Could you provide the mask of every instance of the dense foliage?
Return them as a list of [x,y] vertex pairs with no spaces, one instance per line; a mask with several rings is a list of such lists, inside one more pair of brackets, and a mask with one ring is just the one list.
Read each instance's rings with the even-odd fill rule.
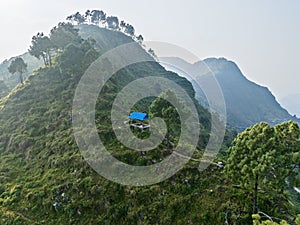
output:
[[297,177],[300,164],[300,154],[299,150],[300,142],[300,131],[297,123],[291,121],[271,127],[265,122],[255,125],[247,129],[243,132],[239,134],[232,144],[228,151],[228,158],[225,170],[228,175],[233,182],[239,184],[245,196],[252,194],[252,214],[266,211],[271,212],[277,216],[286,216],[290,208],[288,205],[287,196],[285,192],[292,184],[299,185],[299,181]]
[[143,36],[141,35],[135,35],[135,28],[130,24],[125,22],[124,20],[120,21],[118,17],[114,16],[109,16],[104,12],[101,10],[87,10],[83,16],[80,12],[78,12],[67,17],[67,20],[74,24],[80,25],[85,24],[93,24],[102,27],[110,29],[116,31],[120,31],[127,35],[131,37],[139,43],[141,44],[143,41]]

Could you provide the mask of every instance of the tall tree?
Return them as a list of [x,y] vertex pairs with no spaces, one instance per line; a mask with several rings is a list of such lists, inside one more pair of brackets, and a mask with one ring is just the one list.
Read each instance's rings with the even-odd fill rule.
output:
[[19,74],[20,81],[23,85],[23,73],[27,72],[27,65],[22,58],[18,57],[14,59],[11,63],[8,68],[8,71],[12,74],[17,74],[15,73]]
[[82,24],[86,22],[86,19],[84,15],[81,15],[78,11],[75,15],[75,21],[76,21],[78,25]]
[[120,23],[120,28],[124,31],[126,27],[126,25],[127,25],[125,21],[122,20]]
[[78,25],[82,24],[86,22],[86,18],[85,15],[82,15],[78,12],[74,14],[67,17],[66,19],[72,22],[72,23],[76,22]]
[[74,21],[75,23],[74,19],[74,15],[71,15],[67,17],[66,20],[69,21],[74,25]]
[[89,22],[87,23],[91,23],[91,16],[92,14],[90,10],[87,10],[85,13],[85,19]]
[[296,181],[298,173],[296,171],[300,165],[300,154],[299,150],[300,136],[300,132],[299,128],[298,123],[291,121],[274,126],[275,136],[275,148],[272,154],[273,160],[271,169],[268,178],[270,184],[275,192],[274,197],[275,195],[279,202],[278,206],[280,210],[281,209],[284,196],[284,191],[288,185],[287,179],[290,182]]
[[126,24],[125,29],[125,31],[124,32],[133,37],[135,33],[135,30],[133,26],[129,24]]
[[246,192],[252,192],[253,196],[253,206],[252,213],[256,215],[258,207],[257,208],[258,190],[259,186],[262,186],[267,173],[270,168],[273,159],[272,155],[274,148],[274,131],[268,124],[263,122],[264,123],[257,124],[247,129],[243,132],[239,134],[232,144],[228,151],[228,159],[225,168],[227,175],[235,182],[241,185]]
[[115,30],[119,30],[119,21],[117,17],[113,16],[110,16],[106,18],[106,20],[108,28]]
[[91,13],[91,22],[97,25],[100,25],[100,23],[104,23],[106,19],[106,14],[101,10],[92,10]]
[[144,39],[142,35],[138,35],[140,36],[136,36],[138,37],[136,38],[138,43],[141,44],[143,43]]
[[135,30],[133,26],[129,24],[122,20],[120,23],[120,29],[125,33],[133,37],[135,32]]
[[45,36],[44,35],[43,33],[39,33],[35,36],[33,36],[31,44],[32,44],[30,47],[29,52],[31,55],[39,59],[42,57],[44,61],[45,66],[52,66],[52,52],[55,48],[49,37]]

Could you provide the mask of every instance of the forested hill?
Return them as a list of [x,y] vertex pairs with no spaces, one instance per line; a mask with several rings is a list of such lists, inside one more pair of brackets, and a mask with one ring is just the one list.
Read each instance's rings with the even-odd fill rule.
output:
[[[218,180],[218,173],[212,175],[208,170],[203,177],[198,175],[198,162],[192,162],[178,174],[163,183],[152,186],[140,188],[122,186],[107,180],[96,174],[83,159],[74,140],[72,129],[72,106],[75,89],[81,77],[89,65],[108,49],[129,41],[134,42],[131,38],[119,32],[87,25],[82,27],[81,38],[77,38],[76,29],[68,26],[60,29],[70,29],[75,35],[70,44],[59,49],[51,61],[36,70],[23,84],[19,84],[7,97],[1,99],[0,109],[0,219],[2,224],[12,223],[17,224],[130,224],[146,223],[180,224],[190,220],[196,223],[206,217],[214,220],[223,220],[218,212],[221,199],[214,196],[221,194],[216,188],[217,193],[207,194],[207,190],[214,189]],[[110,121],[110,108],[114,98],[123,86],[138,78],[148,76],[158,76],[173,80],[187,91],[192,99],[194,95],[193,87],[186,79],[166,70],[155,62],[149,62],[132,65],[114,75],[106,85],[105,92],[100,95],[96,110],[97,117],[96,121],[100,136],[114,156],[123,161],[135,165],[150,165],[171,153],[163,143],[156,150],[146,155],[128,149],[117,142],[112,132]],[[206,141],[209,130],[209,113],[198,104],[198,109],[202,126],[202,132],[199,144],[200,150]],[[135,106],[147,111],[149,101],[145,101]],[[95,38],[96,44],[92,39],[85,40],[84,36]],[[210,208],[205,207],[208,202],[214,202]],[[197,150],[195,157],[199,157],[201,152]]]

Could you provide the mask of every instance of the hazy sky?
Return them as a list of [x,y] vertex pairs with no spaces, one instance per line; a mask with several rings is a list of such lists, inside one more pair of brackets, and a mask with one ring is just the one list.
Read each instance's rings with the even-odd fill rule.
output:
[[146,40],[163,41],[179,45],[189,50],[203,59],[207,57],[223,57],[235,61],[249,79],[268,87],[277,98],[281,98],[287,95],[299,92],[300,75],[298,70],[300,63],[300,1],[296,0],[255,0],[251,1],[229,0],[208,0],[204,1],[198,0],[153,0],[149,1],[135,0],[72,0],[47,1],[37,0],[2,0],[0,4],[0,25],[1,29],[0,56],[0,61],[25,52],[29,46],[33,35],[40,31],[48,34],[51,28],[71,14],[77,11],[84,12],[88,9],[101,9],[110,15],[115,15],[131,24],[136,28],[137,32],[142,34]]

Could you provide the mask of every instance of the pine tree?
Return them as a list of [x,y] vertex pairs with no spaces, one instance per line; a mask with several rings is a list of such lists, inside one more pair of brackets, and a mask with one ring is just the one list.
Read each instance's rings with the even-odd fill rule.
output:
[[271,154],[273,150],[274,142],[274,131],[268,124],[263,122],[264,123],[257,124],[247,129],[243,132],[239,134],[232,144],[228,151],[228,158],[225,170],[228,176],[235,182],[239,184],[248,192],[252,192],[253,196],[253,207],[252,212],[253,214],[257,213],[258,204],[257,206],[258,192],[259,186],[263,185],[264,178],[267,172],[270,167],[272,158]]
[[23,73],[27,72],[27,65],[22,58],[18,57],[13,60],[8,68],[8,70],[11,74],[15,74],[18,73],[19,75],[20,81],[23,85]]

